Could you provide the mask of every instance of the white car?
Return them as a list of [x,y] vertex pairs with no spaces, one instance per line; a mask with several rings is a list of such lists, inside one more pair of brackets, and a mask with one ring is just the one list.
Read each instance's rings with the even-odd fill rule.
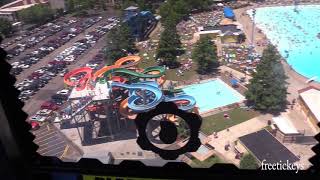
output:
[[64,89],[59,91],[58,90],[57,94],[65,95],[69,94],[69,90],[68,89]]
[[17,66],[21,63],[19,62],[15,62],[10,64],[12,65],[10,66]]
[[41,109],[43,110],[39,110],[36,114],[37,115],[46,116],[50,116],[51,114],[52,112],[53,114],[53,111],[48,109]]
[[40,115],[35,115],[33,116],[32,116],[28,119],[31,121],[43,122],[48,118]]
[[19,87],[24,86],[25,82],[21,82],[17,84],[14,86]]
[[86,66],[91,68],[94,69],[95,69],[100,65],[96,64],[86,64]]
[[73,55],[69,55],[71,56],[68,56],[63,60],[69,62],[73,62],[75,59]]
[[41,69],[37,69],[39,70],[33,71],[40,74],[44,74],[45,72],[45,70]]
[[18,65],[18,68],[26,69],[30,67],[29,65],[21,64],[22,65]]
[[27,91],[22,91],[21,94],[24,95],[33,95],[34,93],[34,91],[30,90],[25,90]]
[[24,79],[22,82],[25,86],[25,83],[31,83],[35,80],[28,79]]

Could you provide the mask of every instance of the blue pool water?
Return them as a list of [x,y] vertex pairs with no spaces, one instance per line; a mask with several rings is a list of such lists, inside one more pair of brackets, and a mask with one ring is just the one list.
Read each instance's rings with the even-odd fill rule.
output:
[[190,86],[183,88],[183,91],[187,94],[193,96],[196,100],[197,105],[199,108],[200,113],[208,111],[213,109],[231,104],[245,100],[244,99],[244,97],[236,91],[219,79],[218,79],[204,83],[198,84],[194,84]]
[[[287,59],[288,64],[290,64],[295,71],[308,78],[317,77],[316,81],[320,82],[320,39],[317,37],[320,32],[320,27],[319,23],[320,15],[320,5],[302,5],[297,7],[298,12],[294,12],[294,6],[276,7],[269,7],[257,8],[256,11],[255,21],[257,25],[264,33],[273,45],[277,46],[278,50],[283,57]],[[251,16],[252,11],[250,9],[247,13]]]
[[202,155],[206,155],[209,151],[209,150],[206,146],[202,145],[201,145],[197,151],[197,153],[201,154]]

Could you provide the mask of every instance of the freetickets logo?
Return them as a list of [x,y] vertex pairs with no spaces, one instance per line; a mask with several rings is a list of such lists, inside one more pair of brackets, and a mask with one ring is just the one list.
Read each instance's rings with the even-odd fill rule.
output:
[[302,164],[296,163],[292,163],[288,161],[290,160],[288,160],[284,162],[283,163],[280,159],[280,161],[276,163],[267,163],[266,160],[264,160],[261,162],[262,170],[284,170],[295,171],[295,173],[298,173],[299,170],[303,170],[304,168]]

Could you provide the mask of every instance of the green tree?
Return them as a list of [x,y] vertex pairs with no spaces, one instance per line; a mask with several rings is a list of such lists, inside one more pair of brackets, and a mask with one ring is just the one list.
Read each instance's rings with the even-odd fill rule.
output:
[[114,28],[108,33],[107,37],[108,41],[107,40],[107,45],[105,51],[105,55],[106,63],[108,64],[112,64],[118,59],[122,57],[126,56],[130,53],[134,53],[136,50],[134,43],[134,40],[131,33],[130,28],[126,25],[128,24],[123,24],[119,27]]
[[74,0],[67,0],[66,3],[66,8],[68,12],[73,12],[75,9],[75,4]]
[[6,36],[12,33],[13,27],[12,29],[12,24],[6,19],[0,18],[0,34],[4,35],[5,36]]
[[181,49],[181,44],[180,37],[177,32],[175,25],[170,25],[168,23],[164,30],[161,34],[159,44],[157,53],[156,58],[159,58],[163,60],[163,64],[169,67],[170,68],[176,68],[179,64],[177,61],[177,60],[176,56],[182,54],[183,52]]
[[287,101],[287,84],[286,80],[287,78],[284,71],[280,58],[281,58],[274,46],[269,45],[263,52],[262,58],[256,69],[256,73],[253,73],[253,77],[250,81],[247,92],[245,94],[249,104],[254,104],[255,109],[267,112],[278,113],[286,107]]
[[247,154],[243,156],[240,161],[240,169],[258,169],[259,167],[259,166],[255,158],[252,154]]
[[139,7],[140,10],[143,11],[152,11],[153,7],[152,4],[152,0],[137,0],[136,2]]
[[198,67],[197,72],[200,74],[206,74],[211,73],[215,70],[216,70],[219,65],[218,59],[217,56],[217,49],[216,45],[212,42],[212,39],[208,36],[201,38],[197,43],[195,48],[193,51],[192,56],[193,60],[194,60],[198,63]]
[[43,24],[53,19],[54,17],[54,12],[49,6],[38,4],[40,5],[35,5],[27,9],[25,9],[19,12],[18,15],[21,20],[26,23],[37,24]]

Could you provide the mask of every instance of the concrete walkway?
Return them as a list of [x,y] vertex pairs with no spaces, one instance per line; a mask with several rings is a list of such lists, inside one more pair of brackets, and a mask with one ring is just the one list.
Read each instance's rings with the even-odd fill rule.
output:
[[[263,115],[256,117],[240,124],[230,127],[228,132],[226,129],[219,132],[218,133],[218,138],[214,138],[213,134],[209,136],[212,140],[208,143],[214,147],[217,154],[223,155],[223,158],[227,160],[229,162],[231,162],[236,165],[239,166],[240,160],[234,158],[236,154],[235,154],[232,147],[227,152],[224,148],[226,144],[230,143],[231,147],[234,142],[234,141],[238,140],[239,137],[258,131],[267,126],[267,120],[271,120],[272,116],[270,115]],[[247,152],[245,148],[239,143],[236,143],[238,144],[234,146],[241,152]]]

